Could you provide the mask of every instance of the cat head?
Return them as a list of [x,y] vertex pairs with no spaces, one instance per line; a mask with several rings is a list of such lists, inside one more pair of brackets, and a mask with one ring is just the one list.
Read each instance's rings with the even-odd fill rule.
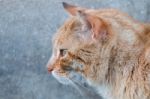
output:
[[[103,78],[105,74],[106,64],[107,62],[105,64],[104,60],[106,61],[108,60],[106,59],[109,53],[103,52],[102,46],[105,47],[109,44],[111,36],[111,33],[105,21],[98,17],[89,13],[90,10],[88,9],[83,8],[67,4],[68,3],[63,3],[63,5],[65,9],[71,16],[57,32],[54,36],[53,41],[53,50],[52,55],[49,61],[47,66],[49,72],[52,72],[52,75],[60,82],[64,84],[68,84],[75,80],[81,80],[81,78],[85,78],[88,80],[94,81]],[[96,75],[100,75],[102,76],[97,79]],[[105,56],[106,57],[101,57],[100,54],[105,54],[101,56]],[[101,59],[101,63],[99,60]],[[102,64],[101,65],[101,66],[98,65]],[[100,73],[102,74],[97,74]]]

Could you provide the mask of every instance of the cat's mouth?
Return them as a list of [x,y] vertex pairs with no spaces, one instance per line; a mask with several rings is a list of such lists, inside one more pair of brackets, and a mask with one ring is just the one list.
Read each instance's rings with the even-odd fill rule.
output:
[[[76,72],[72,70],[72,71],[62,71],[54,69],[52,72],[52,76],[53,75],[55,79],[57,79],[60,83],[65,84],[67,85],[72,83],[72,80],[74,80],[78,82],[82,82],[83,78],[83,76],[81,74],[77,73]],[[70,70],[70,68],[68,69]]]
[[68,85],[69,83],[70,85],[70,81],[69,78],[68,78],[66,73],[58,72],[57,70],[53,70],[52,73],[52,74],[54,77],[55,78],[61,83],[64,84]]

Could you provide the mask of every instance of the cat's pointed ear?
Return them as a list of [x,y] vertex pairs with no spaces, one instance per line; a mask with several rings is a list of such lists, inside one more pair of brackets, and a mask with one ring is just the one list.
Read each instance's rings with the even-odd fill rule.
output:
[[70,14],[74,16],[76,16],[79,10],[84,10],[84,8],[78,7],[74,5],[69,4],[65,2],[62,2],[64,9]]
[[82,11],[78,11],[78,17],[79,15],[81,19],[83,24],[90,30],[91,30],[92,34],[92,38],[94,39],[101,40],[106,40],[108,37],[109,33],[108,32],[108,28],[106,22],[100,18],[96,16],[88,14],[89,13],[85,13]]

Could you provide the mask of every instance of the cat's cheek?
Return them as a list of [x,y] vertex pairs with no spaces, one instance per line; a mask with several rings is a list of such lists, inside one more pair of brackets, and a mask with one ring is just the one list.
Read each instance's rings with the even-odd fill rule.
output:
[[76,81],[81,82],[84,78],[80,73],[72,71],[72,72],[69,73],[69,78],[70,78]]

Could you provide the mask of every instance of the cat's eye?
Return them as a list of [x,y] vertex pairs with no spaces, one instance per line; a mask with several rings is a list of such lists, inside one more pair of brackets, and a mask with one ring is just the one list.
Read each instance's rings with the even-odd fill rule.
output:
[[60,49],[60,56],[65,56],[67,52],[67,49]]

